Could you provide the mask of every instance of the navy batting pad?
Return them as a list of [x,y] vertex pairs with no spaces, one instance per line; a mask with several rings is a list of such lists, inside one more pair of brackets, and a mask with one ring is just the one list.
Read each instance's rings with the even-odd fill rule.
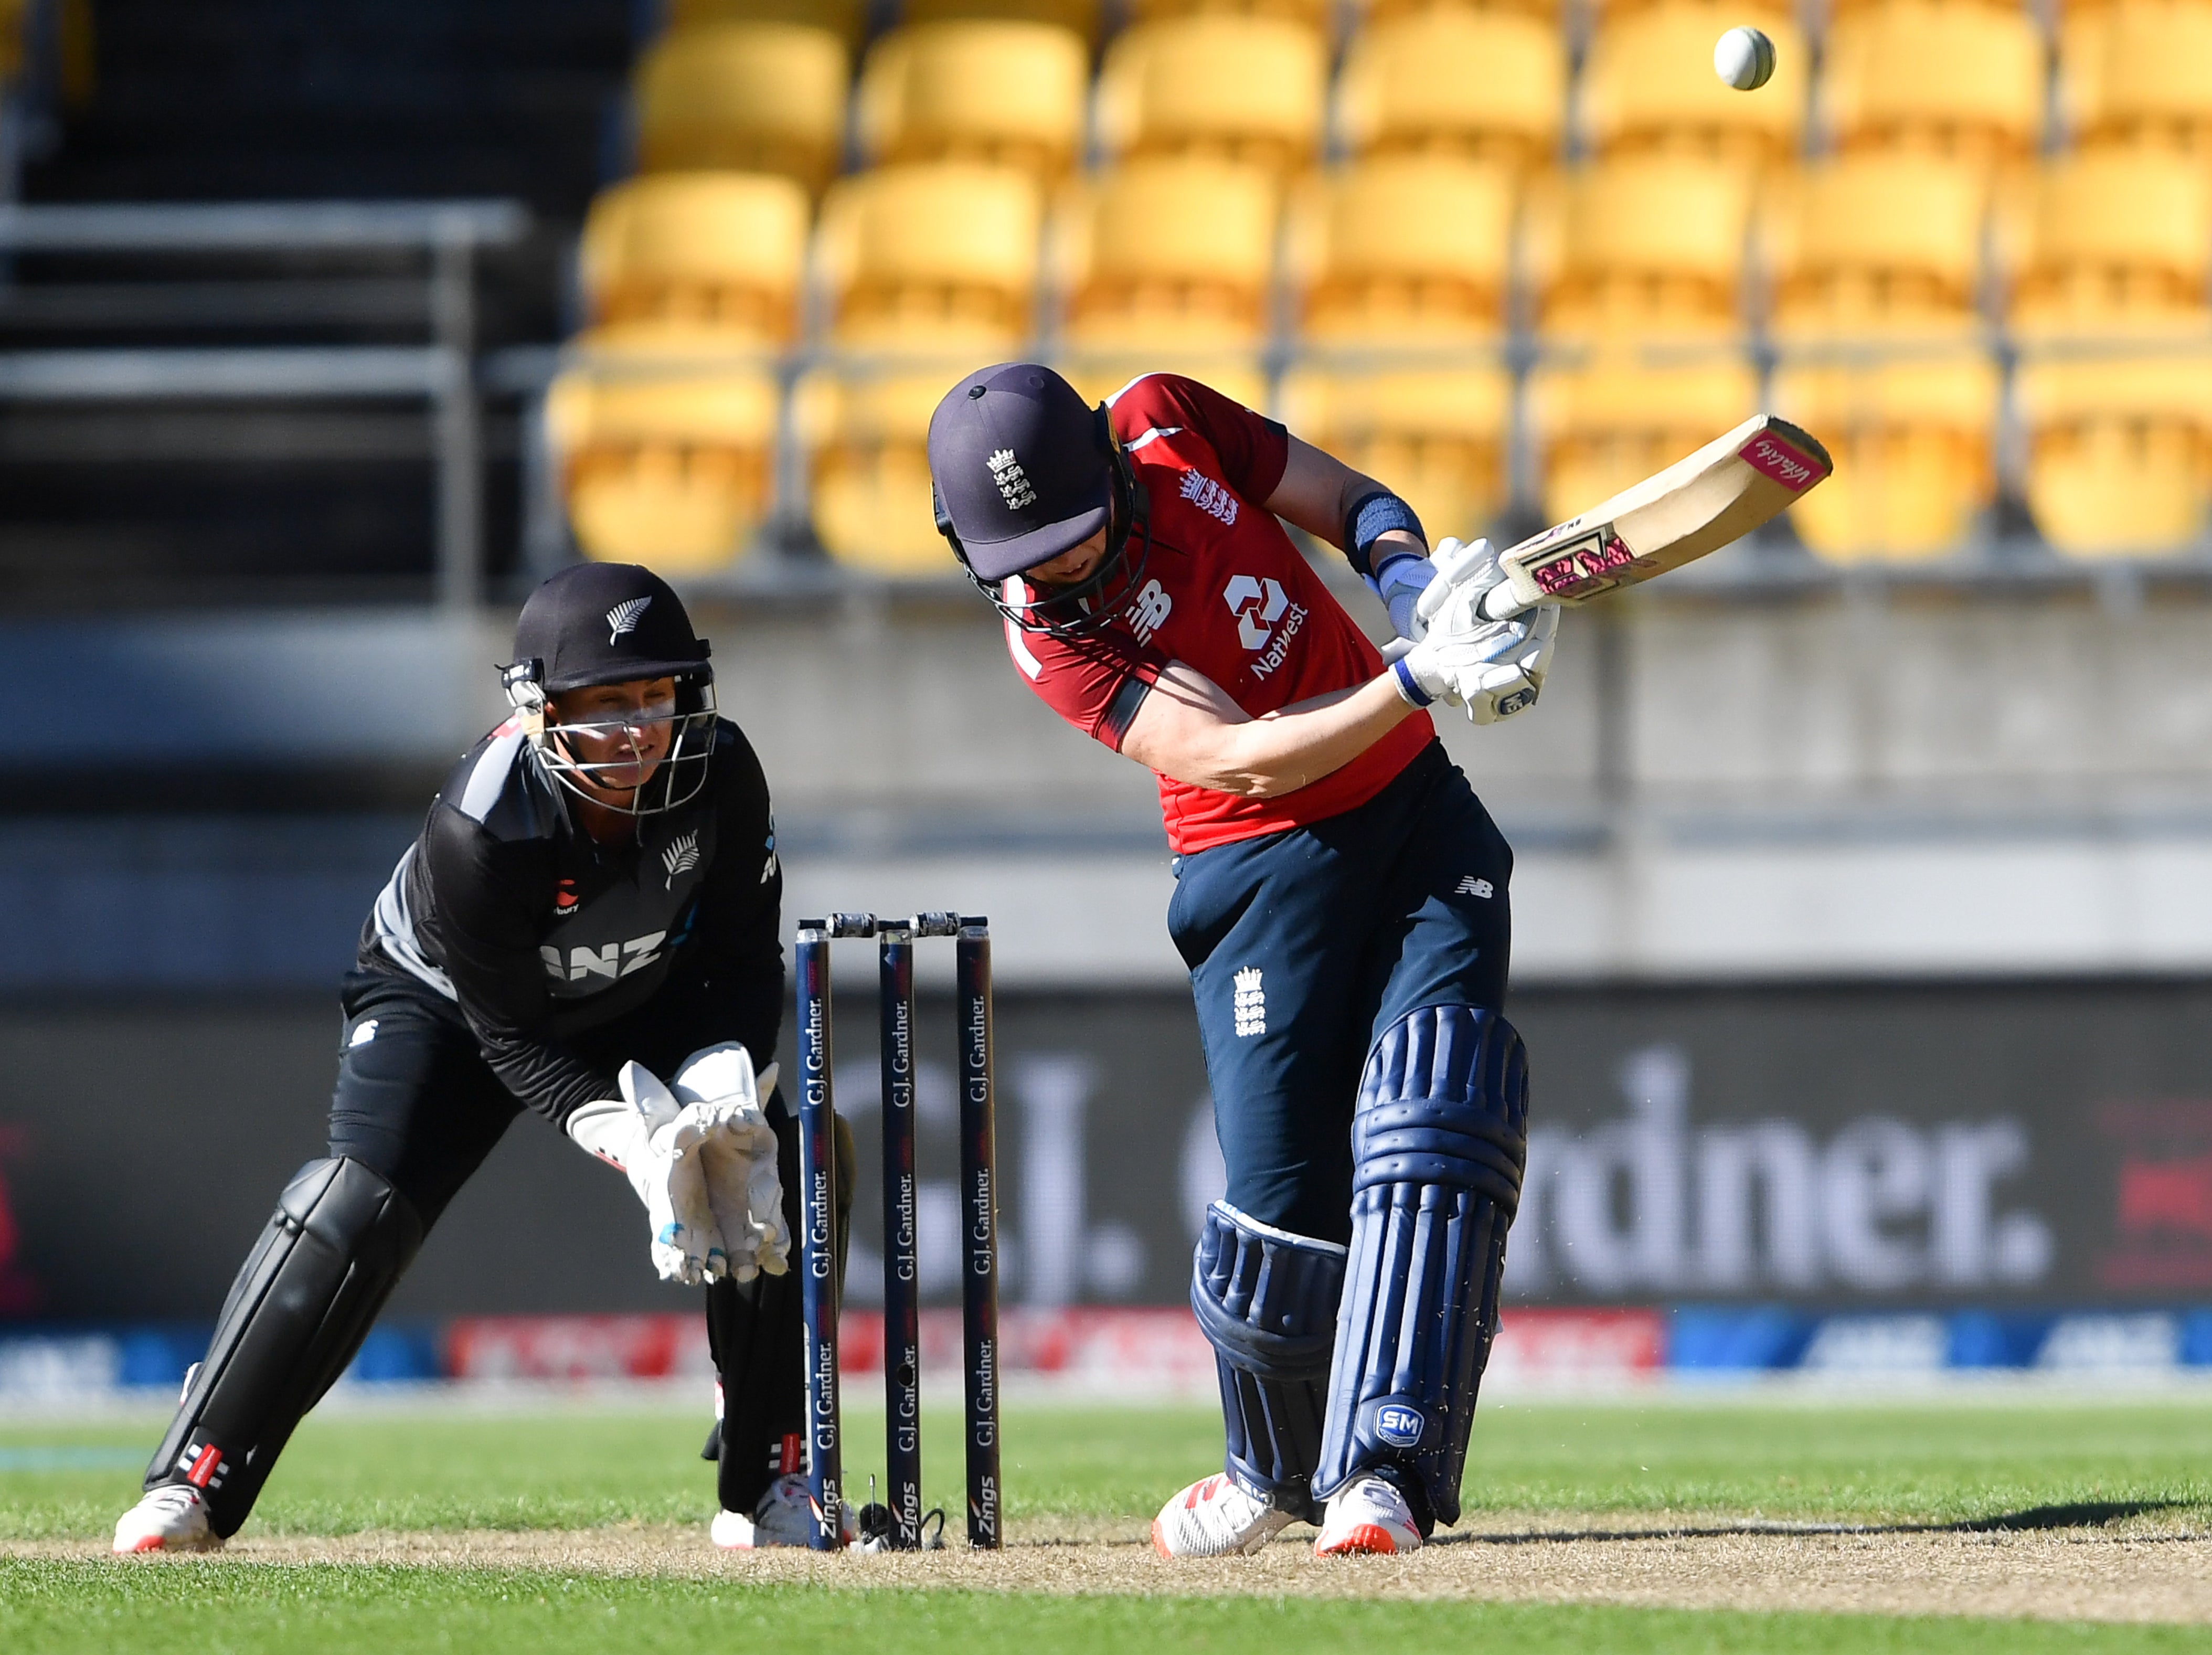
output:
[[1352,1226],[1323,1442],[1312,1486],[1323,1500],[1363,1471],[1386,1468],[1407,1494],[1424,1528],[1457,1520],[1462,1470],[1480,1381],[1496,1325],[1507,1231],[1517,1206],[1526,1155],[1527,1072],[1524,1046],[1510,1024],[1494,1013],[1466,1006],[1433,1006],[1412,1012],[1386,1030],[1370,1053],[1354,1115]]
[[1195,1251],[1191,1301],[1200,1325],[1215,1348],[1227,1439],[1226,1470],[1242,1487],[1281,1509],[1316,1518],[1309,1490],[1321,1445],[1326,1390],[1345,1269],[1346,1248],[1264,1225],[1223,1201],[1210,1205]]

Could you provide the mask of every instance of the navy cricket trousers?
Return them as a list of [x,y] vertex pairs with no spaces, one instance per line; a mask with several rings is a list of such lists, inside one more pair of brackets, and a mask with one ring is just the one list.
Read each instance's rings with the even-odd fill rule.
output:
[[1360,1073],[1374,1040],[1397,1019],[1423,1007],[1454,1003],[1502,1010],[1510,956],[1511,851],[1462,772],[1434,742],[1378,795],[1357,809],[1302,827],[1181,856],[1168,927],[1191,975],[1231,1203],[1255,1219],[1297,1233],[1342,1244],[1350,1238],[1351,1122]]

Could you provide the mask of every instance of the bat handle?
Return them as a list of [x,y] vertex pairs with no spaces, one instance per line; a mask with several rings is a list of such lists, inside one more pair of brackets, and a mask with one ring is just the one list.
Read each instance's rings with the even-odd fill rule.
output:
[[1382,646],[1380,652],[1382,660],[1387,664],[1394,663],[1409,652],[1413,646],[1413,641],[1400,637],[1395,637]]
[[1480,610],[1485,618],[1493,621],[1507,621],[1525,612],[1534,605],[1523,603],[1516,599],[1510,581],[1502,581],[1483,594]]

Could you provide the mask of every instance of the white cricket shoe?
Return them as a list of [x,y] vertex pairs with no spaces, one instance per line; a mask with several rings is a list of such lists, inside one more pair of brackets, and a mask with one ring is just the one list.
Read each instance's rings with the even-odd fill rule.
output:
[[1360,1555],[1404,1555],[1419,1549],[1424,1542],[1420,1530],[1401,1491],[1382,1477],[1369,1476],[1356,1479],[1328,1500],[1322,1530],[1313,1549],[1316,1556]]
[[1225,1474],[1216,1474],[1182,1490],[1164,1506],[1152,1525],[1152,1541],[1157,1554],[1164,1558],[1251,1555],[1261,1549],[1275,1534],[1295,1519],[1292,1514],[1275,1508],[1245,1491]]
[[[804,1473],[790,1473],[777,1476],[761,1497],[752,1515],[722,1509],[714,1519],[710,1531],[714,1544],[726,1549],[745,1550],[777,1547],[808,1547],[816,1530],[808,1483]],[[845,1543],[850,1545],[855,1536],[849,1505],[841,1515]]]
[[161,1550],[200,1551],[219,1549],[224,1543],[223,1537],[213,1532],[200,1491],[188,1484],[164,1484],[149,1490],[118,1521],[112,1547],[114,1554],[127,1555]]

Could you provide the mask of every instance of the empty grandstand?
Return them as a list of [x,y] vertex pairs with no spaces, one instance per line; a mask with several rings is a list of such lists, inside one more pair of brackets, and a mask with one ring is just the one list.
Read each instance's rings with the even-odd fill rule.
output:
[[[738,587],[948,575],[909,457],[927,399],[893,389],[1025,352],[1054,361],[1100,394],[1146,365],[1189,368],[1267,408],[1383,409],[1398,440],[1482,459],[1434,496],[1462,532],[1527,524],[1571,496],[1595,417],[1640,452],[1641,392],[1613,411],[1569,385],[1748,382],[1753,404],[1814,413],[1857,464],[1760,548],[1769,574],[1874,564],[1942,579],[2201,551],[2212,485],[2212,329],[2206,308],[2212,9],[2202,0],[2112,0],[2063,13],[1942,0],[1718,9],[1709,0],[1530,8],[1389,0],[1273,4],[696,0],[466,4],[440,17],[261,0],[183,10],[124,0],[37,0],[12,12],[4,160],[22,207],[7,219],[0,389],[11,578],[64,600],[115,591],[494,592],[575,555],[633,557]],[[1759,13],[1780,46],[1776,79],[1748,94],[1723,86],[1705,59],[1736,12]],[[164,218],[126,205],[321,201],[320,220]],[[382,220],[341,227],[331,201],[473,198],[475,216]]]

